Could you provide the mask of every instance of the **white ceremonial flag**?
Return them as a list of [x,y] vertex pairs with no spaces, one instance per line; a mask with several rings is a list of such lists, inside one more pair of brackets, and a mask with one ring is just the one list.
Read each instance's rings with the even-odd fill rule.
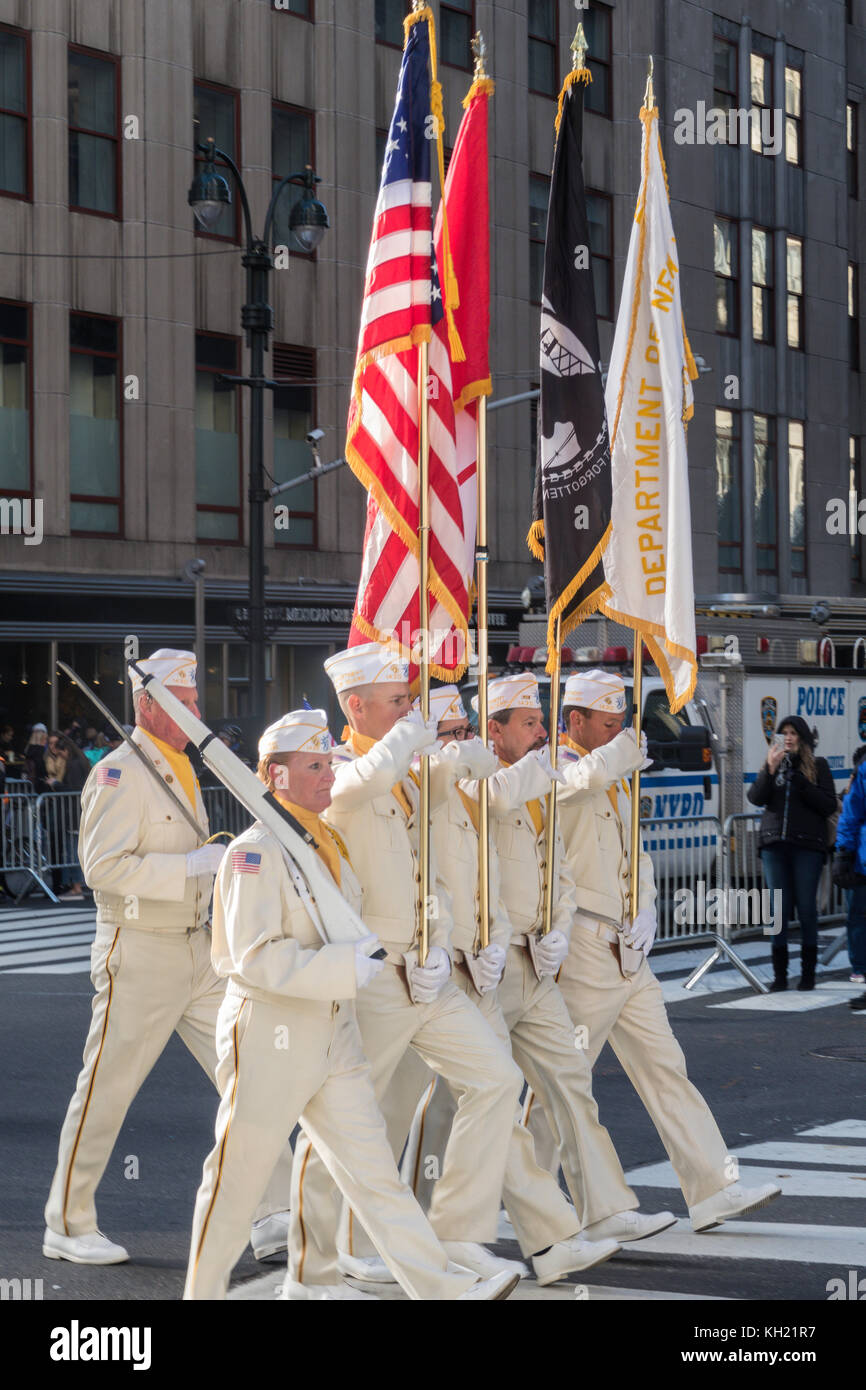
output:
[[679,278],[679,259],[671,220],[664,165],[657,126],[658,110],[642,108],[642,173],[606,388],[606,409],[611,432],[612,478],[612,534],[604,555],[604,572],[613,594],[600,605],[608,616],[635,630],[637,643],[642,635],[663,677],[672,711],[677,712],[692,696],[696,683],[695,627],[686,425],[694,411],[691,381],[698,375],[684,329]]

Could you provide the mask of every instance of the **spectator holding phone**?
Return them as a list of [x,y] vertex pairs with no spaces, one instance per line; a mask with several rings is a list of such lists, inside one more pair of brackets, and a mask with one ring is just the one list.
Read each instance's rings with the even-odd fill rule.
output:
[[787,990],[788,928],[794,906],[801,926],[801,976],[797,986],[801,991],[814,989],[817,954],[817,889],[828,846],[828,820],[836,813],[837,801],[832,775],[827,760],[814,755],[814,736],[803,718],[791,714],[778,723],[777,738],[769,748],[767,758],[748,792],[748,800],[764,809],[758,834],[765,884],[772,890],[781,890],[782,925],[772,947],[774,975],[771,992]]
[[[866,976],[866,746],[861,746],[854,754],[854,774],[845,797],[836,835],[836,853],[833,876],[836,883],[848,891],[848,946],[853,982],[863,983]],[[850,1001],[850,1008],[860,1011],[866,1009],[866,993]]]

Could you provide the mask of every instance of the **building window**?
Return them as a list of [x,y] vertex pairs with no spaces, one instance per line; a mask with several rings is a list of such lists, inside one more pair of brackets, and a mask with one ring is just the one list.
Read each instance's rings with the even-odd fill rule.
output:
[[195,423],[197,539],[224,543],[238,543],[241,539],[241,470],[239,388],[219,382],[220,373],[237,374],[239,362],[239,344],[236,338],[202,333],[196,333],[196,374]]
[[806,572],[805,468],[804,443],[804,423],[797,421],[788,421],[788,480],[789,504],[790,573],[794,578],[805,578]]
[[377,42],[401,48],[404,44],[404,32],[403,23],[407,10],[407,0],[375,0],[375,38]]
[[802,165],[802,74],[800,70],[786,65],[785,72],[785,154],[787,163],[795,165]]
[[[534,496],[536,469],[540,465],[539,452],[538,448],[539,444],[538,428],[539,410],[539,396],[535,396],[529,402],[530,444],[530,457],[531,461],[530,476],[530,493],[529,504],[531,509]],[[529,384],[529,391],[540,391],[540,386],[536,380]]]
[[[315,398],[316,354],[312,348],[275,344],[273,362],[275,377],[303,379],[296,385],[275,388],[273,403],[273,429],[274,441],[273,474],[275,484],[281,484],[309,471],[315,461],[305,438],[315,424]],[[276,498],[275,505],[288,507],[288,527],[282,523],[283,513],[275,512],[275,543],[291,547],[312,549],[317,547],[316,481],[304,484]],[[311,384],[304,386],[303,378]]]
[[559,88],[557,72],[558,17],[556,0],[529,0],[528,21],[528,84],[531,91],[547,96],[556,97]]
[[[272,107],[272,174],[273,188],[284,176],[297,172],[303,172],[307,164],[314,168],[314,122],[312,113],[275,102]],[[274,218],[274,245],[286,245],[296,254],[303,254],[290,236],[289,220],[293,206],[303,198],[305,191],[300,185],[287,185],[280,195]]]
[[114,57],[97,55],[91,51],[70,47],[68,58],[68,137],[69,159],[69,208],[115,217],[119,216],[118,62]]
[[0,25],[0,195],[30,198],[30,88],[29,39],[28,34]]
[[612,11],[606,6],[594,3],[592,8],[583,11],[582,18],[588,47],[587,62],[593,81],[584,88],[585,109],[607,117],[612,116]]
[[313,0],[272,0],[272,8],[278,11],[290,13],[306,19],[313,20],[313,15],[312,8],[313,4]]
[[802,239],[788,235],[786,239],[787,314],[787,343],[789,347],[800,350],[804,349],[803,294],[803,244]]
[[[861,464],[860,439],[856,436],[849,436],[849,516],[858,518],[858,513],[861,487]],[[856,524],[852,529],[849,522],[850,569],[851,579],[862,583],[864,577],[862,543]]]
[[550,186],[550,178],[543,175],[531,173],[529,177],[529,286],[531,303],[540,304],[542,295],[545,239]]
[[770,129],[773,118],[772,107],[772,66],[769,58],[753,51],[750,55],[750,87],[751,105],[756,109],[751,124],[751,149],[758,153],[763,153],[765,149],[762,136],[762,129]]
[[858,195],[858,161],[857,128],[858,106],[854,103],[848,102],[846,106],[846,137],[848,195],[855,199]]
[[118,535],[122,534],[122,449],[120,395],[120,324],[116,319],[73,312],[70,316],[70,523],[71,534]]
[[721,573],[742,574],[742,483],[739,411],[715,409],[715,446],[718,542],[718,568]]
[[757,573],[777,575],[777,477],[775,419],[762,415],[754,414],[754,534],[757,557]]
[[30,406],[30,311],[27,305],[0,301],[0,496],[29,495],[32,489],[30,438],[31,411]]
[[612,200],[609,194],[586,190],[586,203],[597,317],[613,320],[613,258],[612,235]]
[[440,6],[439,31],[439,52],[441,61],[446,64],[463,69],[471,69],[473,65],[471,42],[475,29],[474,0],[443,0]]
[[772,233],[768,230],[753,226],[752,235],[752,328],[754,341],[772,343],[774,337],[773,328],[773,274]]
[[[726,38],[714,36],[714,108],[726,112],[737,107],[738,77],[738,60],[736,44]],[[727,122],[720,138],[720,143],[727,143]]]
[[856,264],[848,263],[848,310],[849,332],[849,368],[853,371],[860,371],[859,312],[859,283],[858,268]]
[[[203,81],[196,81],[194,85],[194,120],[196,124],[197,142],[203,144],[213,137],[216,147],[226,152],[240,169],[240,142],[237,92]],[[226,179],[232,194],[232,205],[223,209],[213,227],[206,233],[195,223],[196,235],[238,241],[239,237],[239,215],[240,199],[231,170],[224,166],[221,171]],[[200,163],[203,157],[197,154],[195,162]]]
[[716,310],[715,321],[716,331],[727,336],[737,336],[739,317],[738,310],[738,230],[736,222],[717,216],[714,220],[714,261],[716,300]]

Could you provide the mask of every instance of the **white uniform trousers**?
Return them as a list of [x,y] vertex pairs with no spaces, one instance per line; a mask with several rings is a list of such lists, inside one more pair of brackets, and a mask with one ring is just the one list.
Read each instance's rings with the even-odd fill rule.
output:
[[[387,962],[382,972],[357,996],[356,1009],[363,1047],[369,1061],[376,1098],[380,1103],[405,1052],[411,1046],[434,1072],[445,1077],[459,1097],[458,1110],[445,1150],[440,1178],[429,1209],[430,1222],[440,1240],[483,1242],[496,1240],[498,1212],[515,1106],[522,1088],[522,1077],[504,1045],[454,982],[449,980],[432,1004],[415,1005],[410,1000],[401,968]],[[337,1247],[351,1251],[354,1222],[350,1205],[344,1204],[339,1233],[333,1223],[334,1203],[321,1200],[321,1175],[316,1173],[317,1155],[309,1152],[309,1138],[302,1133],[295,1146],[296,1190],[304,1201],[304,1222],[308,1233],[304,1283],[334,1282],[327,1278]],[[290,1240],[290,1274],[298,1278],[299,1254],[295,1240]],[[310,1258],[311,1249],[319,1253],[315,1265]],[[389,1250],[380,1252],[389,1262]]]
[[[144,931],[125,923],[121,926],[99,924],[91,953],[91,977],[95,991],[91,1023],[84,1049],[83,1066],[61,1130],[58,1161],[45,1210],[46,1226],[62,1235],[77,1236],[97,1230],[95,1195],[129,1107],[175,1030],[213,1081],[217,1063],[215,1036],[218,1012],[225,992],[225,982],[216,975],[210,961],[210,931],[201,929],[188,933]],[[288,1208],[291,1192],[291,1154],[287,1147],[271,1177],[269,1169],[256,1199],[257,1217]]]
[[[259,1191],[295,1125],[300,1121],[328,1172],[363,1219],[409,1297],[418,1300],[455,1299],[475,1282],[471,1275],[447,1273],[448,1260],[418,1204],[398,1175],[363,1053],[352,1006],[297,999],[271,1004],[229,991],[220,1010],[217,1038],[219,1056],[217,1079],[222,1098],[217,1117],[214,1147],[205,1162],[195,1207],[185,1299],[224,1299],[231,1271],[244,1248]],[[307,1220],[301,1184],[293,1206],[290,1239],[298,1260],[291,1276],[303,1279],[308,1251]]]
[[[552,977],[538,982],[526,949],[514,946],[508,949],[504,974],[494,995],[477,996],[465,967],[458,967],[460,983],[497,1031],[505,1030],[515,1060],[545,1105],[559,1134],[565,1174],[579,1220],[555,1183],[553,1189],[538,1180],[539,1165],[533,1148],[520,1136],[521,1124],[512,1138],[502,1197],[525,1256],[576,1233],[578,1227],[639,1205],[637,1197],[627,1185],[611,1139],[599,1121],[597,1107],[591,1092],[591,1075],[587,1057],[576,1048],[574,1033],[564,1002]],[[404,1177],[417,1184],[415,1191],[424,1205],[425,1172],[436,1165],[429,1160],[437,1154],[453,1110],[453,1101],[440,1082],[432,1096],[428,1089],[417,1108],[404,1158]],[[398,1133],[412,1085],[408,1077],[386,1109],[393,1133]]]
[[[589,1064],[593,1065],[607,1040],[651,1117],[678,1177],[688,1206],[694,1205],[735,1181],[726,1145],[707,1104],[687,1076],[685,1059],[671,1029],[660,986],[646,959],[628,981],[622,976],[613,944],[575,924],[570,951],[559,975],[559,986],[576,1030],[583,1028]],[[529,1125],[535,1137],[539,1161],[551,1165],[555,1162],[552,1138],[546,1119],[536,1103],[530,1108]]]

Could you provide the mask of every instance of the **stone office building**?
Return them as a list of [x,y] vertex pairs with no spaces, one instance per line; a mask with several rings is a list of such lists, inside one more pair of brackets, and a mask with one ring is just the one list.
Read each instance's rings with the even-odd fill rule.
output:
[[[400,57],[404,0],[0,0],[0,716],[53,721],[73,709],[74,693],[51,679],[58,653],[122,709],[121,638],[191,646],[194,636],[193,585],[183,572],[194,557],[206,562],[206,717],[212,722],[245,714],[248,654],[237,622],[247,586],[249,403],[244,387],[226,388],[217,378],[249,366],[240,324],[244,291],[239,200],[208,234],[196,229],[187,201],[196,128],[239,163],[258,234],[276,177],[313,165],[332,225],[313,256],[296,250],[270,280],[275,327],[268,371],[291,381],[266,399],[265,464],[274,484],[302,474],[314,463],[305,435],[319,427],[323,462],[341,456],[371,218]],[[690,436],[693,536],[697,591],[864,593],[860,538],[827,535],[826,500],[861,490],[861,438],[866,429],[860,370],[860,272],[866,241],[861,194],[866,1],[752,0],[747,20],[733,0],[686,4],[684,0],[593,0],[581,13],[590,43],[585,168],[603,358],[608,355],[638,182],[640,101],[652,51],[690,337],[704,364]],[[483,29],[497,86],[491,121],[494,399],[537,387],[538,304],[555,103],[577,17],[572,0],[434,0],[449,146],[471,76],[470,34]],[[345,467],[288,494],[290,526],[266,525],[270,712],[328,698],[320,662],[344,641],[359,569],[365,496]],[[534,459],[534,404],[526,401],[490,414],[492,640],[499,654],[516,635],[524,586],[537,569],[525,546]],[[765,144],[758,124],[731,130],[745,142],[707,143],[706,111],[753,108],[779,140]],[[11,534],[27,500],[41,506],[40,537]],[[280,206],[276,241],[288,244],[291,193]]]

